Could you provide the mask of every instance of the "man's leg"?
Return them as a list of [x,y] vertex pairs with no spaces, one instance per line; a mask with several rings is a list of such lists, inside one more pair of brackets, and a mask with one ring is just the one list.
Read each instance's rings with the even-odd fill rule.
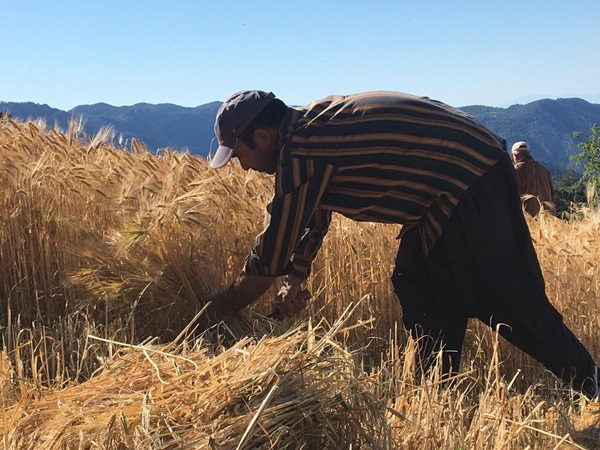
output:
[[[482,321],[494,327],[498,324],[509,325],[500,328],[500,335],[542,363],[557,376],[568,382],[572,380],[574,388],[587,391],[587,384],[594,374],[596,366],[587,350],[564,323],[562,316],[550,303],[545,292],[545,284],[528,228],[521,209],[514,174],[508,160],[501,161],[470,190],[458,206],[443,236],[447,254],[452,258],[453,267],[464,267],[463,273],[471,273],[477,281],[472,289],[463,291],[461,295],[465,302],[474,306],[470,310]],[[467,242],[458,248],[452,247],[461,239]]]
[[435,287],[430,275],[428,262],[423,253],[422,243],[417,230],[413,229],[407,232],[401,240],[392,281],[397,295],[401,303],[403,314],[403,322],[405,327],[418,344],[421,368],[423,372],[427,371],[435,360],[437,354],[443,347],[442,364],[442,370],[445,375],[458,372],[461,354],[468,318],[455,302],[453,286],[444,286],[442,281],[438,280],[439,285]]

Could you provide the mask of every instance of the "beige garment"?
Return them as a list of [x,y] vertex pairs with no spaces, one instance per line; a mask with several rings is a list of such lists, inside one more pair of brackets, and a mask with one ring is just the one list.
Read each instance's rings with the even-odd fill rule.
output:
[[517,177],[518,184],[524,208],[531,216],[537,216],[542,210],[550,214],[555,215],[556,213],[554,204],[555,192],[549,171],[541,164],[528,155],[514,165]]

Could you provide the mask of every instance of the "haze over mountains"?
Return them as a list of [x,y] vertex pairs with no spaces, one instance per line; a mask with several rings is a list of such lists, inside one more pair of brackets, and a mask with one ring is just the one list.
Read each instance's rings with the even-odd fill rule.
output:
[[[115,145],[125,145],[128,139],[135,138],[143,141],[151,151],[166,148],[206,156],[210,151],[215,115],[221,102],[216,101],[192,108],[168,104],[153,104],[141,103],[130,106],[115,107],[104,103],[81,106],[65,111],[34,103],[0,102],[0,111],[8,110],[12,117],[21,120],[44,118],[49,127],[57,126],[63,130],[67,130],[69,119],[83,117],[85,134],[94,135],[103,127],[111,126],[115,132]],[[572,166],[569,157],[580,152],[577,144],[584,141],[589,135],[593,124],[600,123],[600,104],[593,104],[578,98],[556,99],[544,99],[503,108],[474,105],[459,108],[477,119],[491,130],[506,139],[509,149],[516,140],[529,142],[534,157],[545,164],[555,173]],[[579,139],[572,136],[575,131],[583,131]]]

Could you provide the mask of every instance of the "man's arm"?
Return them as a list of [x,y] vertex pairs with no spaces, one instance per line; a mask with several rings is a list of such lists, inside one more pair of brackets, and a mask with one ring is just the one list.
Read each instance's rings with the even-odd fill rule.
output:
[[209,303],[204,312],[198,320],[198,324],[201,329],[205,329],[221,321],[225,321],[230,319],[237,313],[244,308],[254,302],[271,287],[275,280],[273,277],[265,277],[250,275],[242,272],[235,281],[226,289],[220,291],[209,300]]
[[[282,173],[277,172],[275,194],[270,207],[270,220],[265,230],[257,236],[254,248],[246,260],[242,273],[230,287],[214,296],[200,323],[209,326],[221,320],[227,320],[240,310],[254,302],[273,284],[275,277],[290,274],[305,279],[313,257],[319,247],[331,219],[331,213],[319,209],[318,205],[334,169],[331,165],[325,163],[319,164],[304,160],[292,160],[287,162]],[[298,296],[287,295],[286,299]]]
[[307,273],[306,267],[316,252],[329,224],[331,213],[320,209],[320,201],[334,171],[334,167],[326,163],[316,163],[309,160],[295,159],[282,165],[281,172],[276,175],[276,192],[269,207],[270,217],[269,222],[265,230],[257,236],[254,247],[246,261],[244,268],[246,273],[264,276],[280,276],[290,274],[305,278]]

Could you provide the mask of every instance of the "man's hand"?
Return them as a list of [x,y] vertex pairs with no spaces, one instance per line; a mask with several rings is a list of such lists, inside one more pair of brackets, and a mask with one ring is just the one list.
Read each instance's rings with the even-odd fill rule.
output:
[[281,319],[294,316],[306,307],[307,303],[311,296],[310,292],[306,289],[302,290],[302,281],[300,278],[292,276],[287,276],[284,284],[281,288],[273,302],[273,309],[272,318]]
[[245,307],[257,300],[274,282],[274,278],[254,276],[248,275],[242,272],[235,282],[226,289],[220,290],[209,299],[209,303],[197,321],[199,331],[203,331],[220,322],[229,320]]
[[231,306],[234,293],[232,285],[227,289],[221,289],[215,294],[211,296],[204,311],[200,316],[197,321],[199,331],[203,331],[215,325],[220,322],[229,320],[236,312]]

